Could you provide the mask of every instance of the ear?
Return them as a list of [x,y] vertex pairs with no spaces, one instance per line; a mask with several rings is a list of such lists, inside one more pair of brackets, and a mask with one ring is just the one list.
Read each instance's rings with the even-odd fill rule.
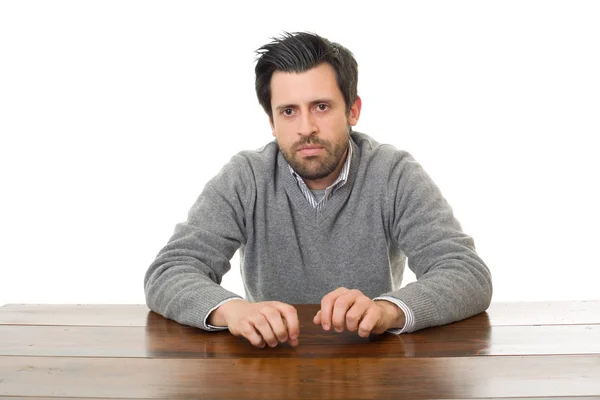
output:
[[274,126],[273,119],[271,117],[267,117],[269,118],[269,123],[272,130],[272,136],[275,137],[276,137],[276,131]]
[[357,124],[359,119],[362,105],[362,101],[360,97],[358,95],[356,100],[352,106],[349,112],[348,121],[349,125],[354,126]]

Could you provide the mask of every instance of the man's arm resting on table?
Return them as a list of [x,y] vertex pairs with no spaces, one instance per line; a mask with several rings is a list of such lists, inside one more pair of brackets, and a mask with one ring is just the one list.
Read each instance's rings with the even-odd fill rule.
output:
[[187,222],[177,224],[173,235],[147,270],[144,280],[144,286],[147,305],[152,311],[183,324],[207,330],[215,330],[206,325],[207,316],[216,306],[229,299],[240,296],[218,285],[230,268],[230,260],[245,240],[246,235],[244,218],[247,199],[251,197],[254,188],[247,173],[247,161],[237,155],[212,179],[206,184],[201,194],[189,211]]
[[415,314],[409,331],[414,331],[433,326],[443,325],[473,316],[485,310],[490,304],[492,293],[492,284],[490,271],[476,251],[473,239],[464,233],[449,204],[433,181],[418,163],[410,156],[402,155],[394,165],[388,185],[391,214],[391,227],[390,236],[396,238],[397,245],[408,258],[408,263],[417,280],[395,291],[384,294],[402,301]]

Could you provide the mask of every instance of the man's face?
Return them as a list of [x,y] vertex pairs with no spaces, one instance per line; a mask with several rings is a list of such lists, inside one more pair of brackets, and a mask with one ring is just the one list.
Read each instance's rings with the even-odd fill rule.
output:
[[284,157],[291,166],[305,181],[309,187],[316,189],[325,188],[337,178],[345,160],[348,144],[350,126],[356,125],[360,112],[361,102],[358,98],[347,115],[343,96],[338,86],[334,69],[329,64],[325,63],[301,73],[274,72],[271,81],[271,104],[273,112],[271,123],[273,134],[277,139],[278,146]]

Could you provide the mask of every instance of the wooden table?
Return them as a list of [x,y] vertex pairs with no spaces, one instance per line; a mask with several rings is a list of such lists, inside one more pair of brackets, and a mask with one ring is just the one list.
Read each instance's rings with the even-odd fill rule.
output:
[[166,399],[245,399],[252,398],[275,399],[299,398],[314,399],[429,398],[600,398],[600,301],[577,302],[493,303],[488,312],[460,322],[400,336],[386,335],[363,339],[352,333],[325,332],[311,323],[318,306],[310,305],[297,306],[301,322],[300,346],[293,348],[283,344],[275,348],[258,349],[226,332],[209,333],[177,324],[151,312],[144,305],[9,305],[0,307],[0,399],[62,399],[66,398],[131,399],[161,398]]

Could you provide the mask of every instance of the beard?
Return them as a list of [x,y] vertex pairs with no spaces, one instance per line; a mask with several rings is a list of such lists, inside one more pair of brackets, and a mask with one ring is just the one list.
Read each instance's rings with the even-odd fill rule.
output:
[[[341,161],[349,146],[349,130],[348,133],[341,142],[333,144],[329,141],[321,139],[315,136],[304,137],[293,145],[289,150],[282,148],[278,141],[279,149],[285,159],[292,168],[301,178],[311,180],[316,180],[324,178],[333,173]],[[320,156],[298,157],[298,148],[307,145],[316,145],[320,146],[325,150],[325,154]]]

